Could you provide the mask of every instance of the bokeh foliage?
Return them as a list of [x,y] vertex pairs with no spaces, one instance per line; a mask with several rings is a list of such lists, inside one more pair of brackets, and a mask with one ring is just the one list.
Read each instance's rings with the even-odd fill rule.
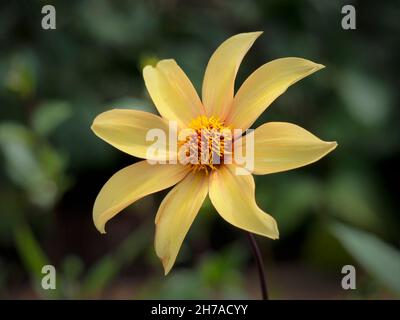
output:
[[[398,1],[353,1],[357,11],[357,30],[343,30],[340,25],[342,7],[347,1],[309,0],[200,1],[195,0],[111,1],[102,0],[58,1],[19,0],[0,3],[0,297],[57,298],[246,298],[258,296],[254,265],[242,232],[227,225],[216,214],[209,202],[205,203],[181,250],[176,267],[170,276],[164,278],[161,266],[153,251],[153,219],[164,192],[139,201],[109,223],[107,236],[99,235],[91,222],[91,208],[97,192],[112,173],[135,161],[96,138],[90,130],[91,121],[98,113],[111,108],[132,108],[155,112],[144,87],[141,71],[143,66],[164,58],[175,58],[199,90],[208,58],[219,43],[235,33],[260,30],[265,32],[246,57],[239,71],[237,86],[256,68],[269,60],[286,56],[299,56],[324,64],[327,68],[293,86],[269,108],[257,122],[256,126],[266,121],[287,121],[299,124],[326,140],[337,140],[340,147],[317,164],[294,171],[256,178],[258,204],[278,220],[281,240],[258,239],[265,255],[272,296],[279,298],[392,298],[400,296],[398,173],[400,142],[398,77],[399,63],[397,56],[399,45]],[[58,286],[54,293],[40,289],[41,266],[48,263],[56,265]],[[340,289],[341,266],[353,263],[357,268],[357,290],[348,292]],[[57,30],[41,30],[41,7],[52,3],[57,9]]]

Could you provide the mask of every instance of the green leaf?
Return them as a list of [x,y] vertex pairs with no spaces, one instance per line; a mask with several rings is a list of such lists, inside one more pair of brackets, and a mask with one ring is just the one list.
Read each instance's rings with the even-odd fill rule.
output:
[[152,292],[145,292],[145,298],[149,299],[200,299],[211,295],[208,289],[203,283],[201,278],[197,274],[191,270],[182,269],[180,270],[176,270],[166,277],[160,281],[161,287],[156,289]]
[[[269,190],[263,186],[263,181],[261,180],[260,187],[256,188],[257,196],[256,197],[263,209],[273,214],[278,223],[280,233],[283,237],[292,233],[298,229],[304,222],[309,215],[313,213],[320,203],[321,186],[319,182],[314,178],[302,175],[294,175],[294,174],[271,184],[274,188]],[[268,194],[273,195],[270,199],[264,196]]]
[[390,114],[392,103],[391,104],[392,98],[389,91],[382,80],[383,79],[374,79],[369,74],[365,74],[358,70],[353,70],[342,73],[340,81],[337,80],[339,92],[348,110],[353,117],[361,123],[369,126],[380,125],[385,123]]
[[82,291],[83,296],[91,296],[102,291],[118,274],[123,267],[131,263],[135,260],[148,242],[150,241],[149,236],[151,233],[147,226],[143,226],[128,236],[115,251],[103,257],[92,266],[83,282]]
[[331,229],[333,233],[354,258],[375,278],[388,288],[399,294],[400,294],[400,252],[391,246],[387,244],[372,234],[338,223],[334,223]]
[[68,103],[61,101],[49,101],[40,105],[33,115],[32,122],[33,129],[39,134],[44,136],[49,134],[63,122],[69,118],[72,114],[72,111]]
[[58,196],[68,187],[68,179],[64,172],[66,165],[66,159],[59,153],[44,142],[38,140],[33,131],[21,125],[9,122],[0,124],[0,150],[4,154],[5,164],[5,170],[7,174],[14,183],[25,190],[28,195],[31,202],[45,209],[53,206]]
[[355,172],[345,171],[342,170],[342,172],[335,174],[327,187],[327,203],[331,212],[338,218],[356,226],[370,230],[377,231],[382,229],[382,222],[375,213],[379,211],[376,196],[379,193],[376,189],[371,181],[372,179],[365,178],[365,174]]
[[44,252],[37,241],[34,237],[29,227],[25,224],[22,224],[15,228],[15,236],[16,246],[22,260],[25,266],[32,276],[37,279],[41,279],[41,271],[43,266],[49,264],[48,259]]
[[43,276],[42,271],[43,266],[51,264],[48,258],[45,253],[42,249],[39,243],[34,236],[32,231],[28,225],[24,223],[20,223],[19,225],[15,227],[14,232],[16,248],[18,252],[23,264],[30,275],[32,282],[33,280],[34,287],[38,294],[50,297],[56,297],[58,294],[57,288],[56,290],[42,290],[40,284]]
[[31,97],[34,93],[36,89],[38,73],[38,62],[36,56],[29,50],[24,50],[26,51],[19,52],[13,55],[8,63],[8,71],[5,80],[5,87],[14,92],[21,98],[26,98]]
[[84,296],[91,296],[94,294],[98,293],[110,283],[116,276],[121,267],[117,260],[116,262],[111,255],[106,255],[93,265],[89,271],[89,273],[84,280],[82,289],[81,291]]
[[30,131],[21,125],[12,123],[2,123],[0,126],[0,148],[4,155],[5,161],[5,168],[7,173],[14,183],[26,189],[30,189],[30,186],[35,184],[39,181],[42,181],[44,178],[38,162],[33,153],[34,138]]

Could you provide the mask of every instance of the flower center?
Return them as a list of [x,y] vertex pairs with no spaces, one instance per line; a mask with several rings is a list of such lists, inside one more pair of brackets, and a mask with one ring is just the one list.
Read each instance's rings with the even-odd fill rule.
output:
[[224,160],[232,154],[232,130],[229,126],[225,126],[218,118],[212,117],[200,116],[192,120],[187,128],[180,130],[178,138],[179,142],[178,144],[179,150],[178,152],[181,163],[191,165],[195,171],[200,170],[205,170],[207,174],[209,170],[216,169],[219,165],[224,163]]

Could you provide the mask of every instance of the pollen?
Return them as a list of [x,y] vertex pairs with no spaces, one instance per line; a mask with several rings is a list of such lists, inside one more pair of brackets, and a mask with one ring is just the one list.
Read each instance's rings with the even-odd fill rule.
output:
[[191,121],[187,128],[181,130],[178,137],[179,155],[181,163],[183,163],[191,166],[194,171],[198,171],[203,170],[207,173],[218,168],[222,164],[229,160],[232,153],[232,131],[231,127],[226,125],[216,117],[199,116]]

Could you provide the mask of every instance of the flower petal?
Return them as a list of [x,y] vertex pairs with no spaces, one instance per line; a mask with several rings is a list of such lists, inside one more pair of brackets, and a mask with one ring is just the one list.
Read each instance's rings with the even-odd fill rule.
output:
[[119,171],[110,178],[103,187],[96,198],[93,210],[93,218],[95,226],[101,233],[105,233],[105,223],[122,210],[137,200],[149,194],[154,193],[172,186],[182,180],[188,172],[188,168],[179,164],[172,165],[168,164],[162,165],[151,165],[146,161],[141,161],[125,168]]
[[155,245],[155,249],[158,256],[162,261],[164,267],[165,275],[169,273],[175,261],[182,243],[202,204],[208,192],[208,180],[203,173],[197,172],[198,173],[191,172],[184,179],[171,190],[161,203],[155,220],[156,226]]
[[143,69],[143,75],[147,89],[156,107],[164,119],[178,121],[179,127],[184,127],[194,118],[204,114],[204,109],[197,93],[191,82],[183,71],[173,59],[160,60],[155,67],[147,66]]
[[114,109],[102,113],[96,117],[91,127],[96,135],[113,146],[122,151],[139,158],[149,158],[147,153],[149,146],[155,144],[153,140],[146,141],[146,137],[151,129],[160,129],[165,135],[164,143],[161,139],[156,143],[159,143],[159,153],[151,155],[152,160],[166,160],[176,156],[176,152],[169,150],[169,126],[167,121],[156,115],[144,111],[124,109]]
[[226,165],[212,172],[209,185],[209,194],[211,201],[218,212],[226,221],[235,226],[253,233],[275,239],[279,238],[279,234],[276,222],[274,218],[260,209],[257,205],[255,199],[255,192],[254,179],[251,174],[245,175],[236,175],[234,171],[238,168],[233,165]]
[[[282,122],[270,122],[262,125],[254,131],[254,174],[266,174],[284,171],[300,167],[315,162],[336,148],[337,142],[329,142],[323,141],[306,130],[294,124]],[[243,151],[246,147],[246,139],[242,137]]]
[[214,116],[224,120],[229,111],[233,99],[235,78],[241,62],[244,56],[257,38],[263,32],[251,32],[238,34],[228,39],[220,45],[210,58],[204,76],[202,90],[202,100],[208,116]]
[[266,108],[279,96],[286,91],[288,87],[305,77],[325,67],[305,59],[290,57],[275,60],[263,65],[250,75],[239,89],[234,99],[230,113],[225,122],[230,124],[235,128],[240,128],[244,130],[250,127]]

